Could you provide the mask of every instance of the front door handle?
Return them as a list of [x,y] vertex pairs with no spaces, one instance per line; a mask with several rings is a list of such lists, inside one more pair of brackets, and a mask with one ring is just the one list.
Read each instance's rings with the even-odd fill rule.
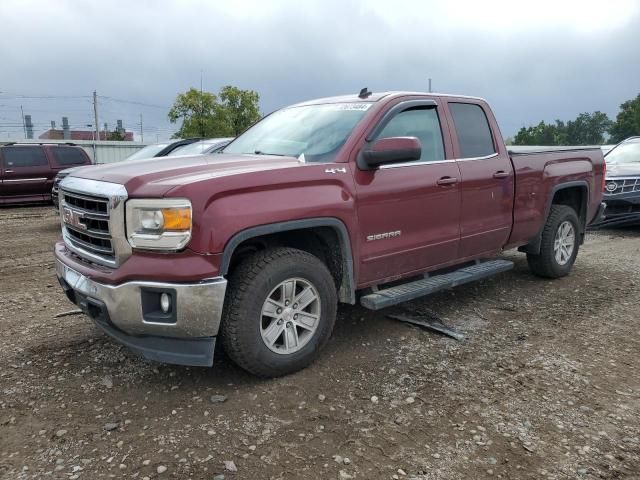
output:
[[5,173],[16,173],[12,170],[5,170]]
[[435,183],[440,186],[446,186],[455,184],[458,182],[458,178],[446,176],[441,178]]
[[503,171],[498,171],[493,174],[493,178],[498,179],[504,179],[509,177],[511,173]]

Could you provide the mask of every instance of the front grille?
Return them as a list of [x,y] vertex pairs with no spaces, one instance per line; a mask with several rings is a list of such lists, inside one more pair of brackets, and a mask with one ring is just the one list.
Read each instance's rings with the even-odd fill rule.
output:
[[[605,183],[605,195],[614,195],[628,193],[640,192],[640,177],[635,178],[615,178],[607,179]],[[616,188],[614,189],[612,188],[615,183]]]
[[[82,194],[61,190],[61,197],[64,201],[61,207],[61,212],[66,232],[66,238],[79,253],[86,252],[108,262],[115,262],[115,255],[109,221],[110,217],[109,198]],[[74,219],[64,217],[68,215]]]
[[73,193],[65,192],[65,202],[71,206],[77,207],[87,212],[91,213],[107,215],[108,213],[108,199],[97,197],[80,195]]

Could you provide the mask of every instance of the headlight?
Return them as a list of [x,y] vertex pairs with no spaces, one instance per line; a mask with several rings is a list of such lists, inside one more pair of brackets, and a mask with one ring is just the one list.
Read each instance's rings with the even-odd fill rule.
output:
[[191,238],[192,222],[192,210],[190,201],[186,199],[131,199],[126,204],[126,223],[128,240],[131,246],[135,248],[158,250],[179,250],[185,247]]

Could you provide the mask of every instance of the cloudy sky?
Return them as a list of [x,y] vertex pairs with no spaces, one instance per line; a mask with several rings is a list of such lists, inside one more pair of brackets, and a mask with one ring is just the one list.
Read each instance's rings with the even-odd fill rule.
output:
[[573,119],[579,112],[601,110],[614,118],[620,103],[640,93],[640,2],[633,0],[438,1],[364,0],[280,1],[276,0],[188,1],[57,0],[53,1],[1,0],[0,88],[0,140],[22,136],[20,104],[40,131],[65,114],[77,128],[94,122],[90,96],[95,89],[99,96],[99,123],[113,125],[120,117],[128,128],[137,132],[142,114],[145,141],[167,138],[175,128],[165,116],[177,93],[200,84],[201,71],[205,90],[214,91],[227,84],[259,91],[263,113],[304,99],[354,92],[365,86],[372,90],[427,90],[429,76],[433,79],[433,91],[483,96],[491,102],[505,136],[513,135],[521,126],[556,119]]

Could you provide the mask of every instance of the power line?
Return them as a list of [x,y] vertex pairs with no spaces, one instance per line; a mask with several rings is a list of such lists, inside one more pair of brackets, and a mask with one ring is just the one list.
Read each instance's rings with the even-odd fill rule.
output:
[[97,97],[100,98],[108,100],[117,102],[130,104],[150,107],[155,108],[169,109],[171,107],[163,105],[152,104],[141,102],[134,101],[130,100],[120,99],[112,97],[100,95]]
[[45,95],[41,96],[37,95],[14,95],[0,94],[0,98],[5,99],[87,99],[91,96],[75,96],[69,95],[65,96],[55,95]]

